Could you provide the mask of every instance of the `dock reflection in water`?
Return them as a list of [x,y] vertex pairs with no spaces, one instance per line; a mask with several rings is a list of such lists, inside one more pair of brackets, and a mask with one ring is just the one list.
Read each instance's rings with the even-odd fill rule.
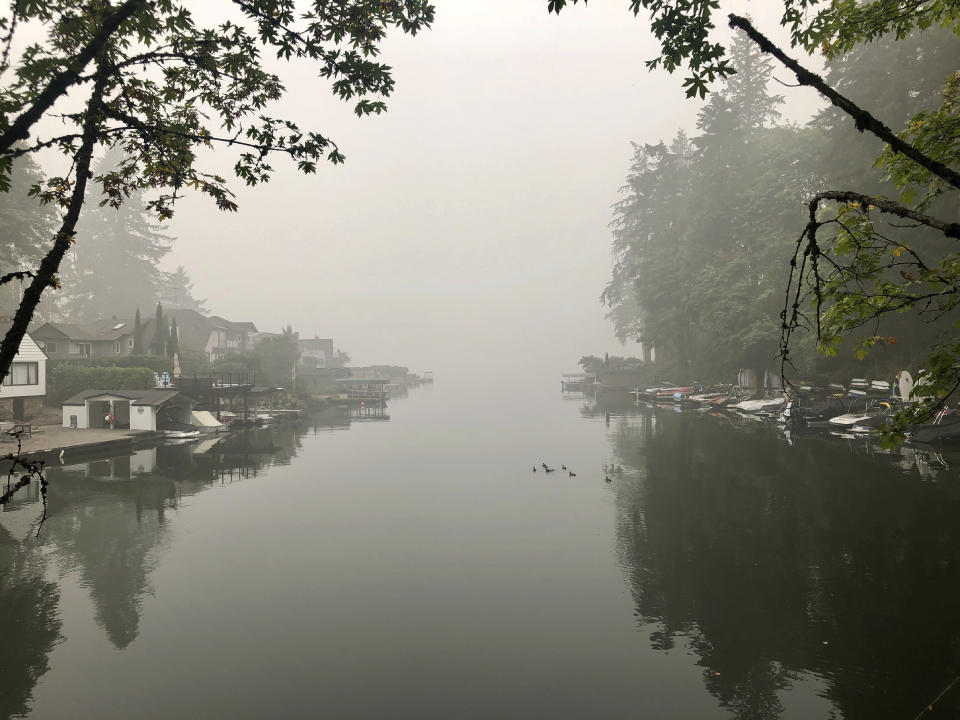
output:
[[[681,638],[696,653],[705,684],[721,706],[744,718],[775,718],[784,715],[784,694],[795,686],[826,699],[840,718],[912,718],[960,672],[960,523],[960,484],[949,463],[957,454],[937,449],[904,447],[886,451],[874,441],[793,435],[789,444],[776,429],[729,413],[714,416],[665,408],[633,408],[622,404],[584,405],[584,414],[607,417],[614,456],[630,476],[616,486],[619,554],[635,601],[638,623],[655,629],[651,636],[655,648],[669,651]],[[960,693],[946,696],[927,717],[956,717],[960,711]],[[822,717],[828,708],[819,707],[807,716]]]

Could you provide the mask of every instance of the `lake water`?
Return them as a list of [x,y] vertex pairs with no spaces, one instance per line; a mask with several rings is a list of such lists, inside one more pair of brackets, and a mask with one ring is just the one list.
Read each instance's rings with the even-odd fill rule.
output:
[[[609,404],[562,394],[552,381],[511,391],[441,376],[436,383],[389,402],[389,420],[352,420],[331,411],[299,426],[253,431],[211,443],[159,447],[126,457],[51,468],[50,516],[39,540],[26,537],[39,505],[26,496],[0,518],[0,717],[85,718],[912,718],[960,672],[960,483],[957,455],[906,449],[887,454],[869,442],[817,437],[785,437],[773,427],[738,418]],[[924,717],[956,717],[960,711],[960,683]],[[555,473],[531,472],[542,460],[558,468]],[[603,464],[623,466],[605,481]]]

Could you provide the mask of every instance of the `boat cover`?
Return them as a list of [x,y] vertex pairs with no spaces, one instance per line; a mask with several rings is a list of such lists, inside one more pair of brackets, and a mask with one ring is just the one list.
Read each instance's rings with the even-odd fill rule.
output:
[[223,424],[218,421],[209,411],[192,411],[191,424],[198,427],[215,428],[223,427]]

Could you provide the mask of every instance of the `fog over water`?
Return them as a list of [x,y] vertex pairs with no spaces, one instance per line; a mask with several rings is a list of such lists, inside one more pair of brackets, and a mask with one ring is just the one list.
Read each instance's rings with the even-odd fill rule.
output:
[[[524,367],[535,371],[573,369],[582,353],[635,353],[619,345],[597,299],[610,273],[608,220],[630,160],[630,142],[656,142],[681,127],[694,130],[699,103],[684,99],[681,74],[649,73],[643,64],[658,49],[643,20],[632,17],[624,0],[591,3],[547,16],[545,0],[486,0],[481,4],[439,0],[434,29],[415,38],[395,37],[385,44],[383,58],[394,67],[396,90],[385,115],[358,120],[306,63],[276,66],[291,92],[282,107],[294,120],[333,137],[348,157],[344,166],[321,166],[317,175],[303,177],[279,157],[271,184],[251,189],[235,185],[241,212],[225,216],[204,198],[187,196],[169,229],[177,239],[166,266],[185,265],[213,312],[272,331],[289,322],[304,335],[331,337],[359,363],[396,362],[415,369]],[[801,120],[808,117],[816,98],[791,88],[785,115]],[[776,18],[756,2],[739,4],[768,32],[777,27]],[[229,153],[221,153],[212,164],[223,173],[230,173]],[[217,3],[202,6],[213,20]]]

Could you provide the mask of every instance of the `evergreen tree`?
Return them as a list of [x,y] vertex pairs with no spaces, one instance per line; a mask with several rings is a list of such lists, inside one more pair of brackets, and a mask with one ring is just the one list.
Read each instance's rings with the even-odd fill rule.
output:
[[206,315],[208,311],[205,300],[197,299],[193,293],[193,283],[184,266],[180,265],[174,272],[163,273],[163,286],[161,294],[163,302],[169,307],[177,309],[191,309]]
[[179,352],[179,342],[177,322],[175,317],[173,317],[170,324],[169,337],[167,348],[168,355],[172,357]]
[[[73,321],[88,321],[117,314],[119,308],[150,304],[160,297],[164,278],[157,266],[170,250],[171,238],[163,234],[146,210],[142,191],[131,194],[118,209],[108,204],[93,207],[79,223],[78,240],[70,249],[63,272],[63,286],[67,289],[60,299],[64,313]],[[97,174],[110,172],[123,161],[120,151],[112,150],[98,163]]]
[[[38,251],[55,231],[57,216],[53,205],[38,205],[35,199],[28,196],[30,187],[43,181],[43,174],[38,164],[26,155],[14,161],[10,178],[11,186],[8,192],[0,192],[0,276],[11,272],[35,270],[43,255]],[[19,303],[21,286],[19,280],[0,286],[0,313],[11,316]]]
[[[803,160],[802,131],[789,127],[775,127],[782,98],[767,91],[773,66],[751,43],[742,38],[731,43],[730,56],[739,72],[712,96],[698,117],[700,134],[690,139],[680,131],[670,145],[634,145],[634,156],[623,201],[614,206],[614,274],[602,297],[621,339],[635,338],[655,347],[662,375],[679,380],[731,378],[739,367],[769,368],[775,364],[783,277],[772,271],[795,240],[797,223],[803,223],[802,196],[809,168]],[[774,187],[778,193],[774,201],[769,196]]]
[[158,302],[156,307],[155,316],[155,325],[153,339],[151,346],[151,354],[160,356],[165,354],[169,335],[166,322],[161,303]]
[[143,331],[139,306],[137,307],[135,316],[134,335],[134,340],[133,355],[142,355],[144,350],[143,345]]

